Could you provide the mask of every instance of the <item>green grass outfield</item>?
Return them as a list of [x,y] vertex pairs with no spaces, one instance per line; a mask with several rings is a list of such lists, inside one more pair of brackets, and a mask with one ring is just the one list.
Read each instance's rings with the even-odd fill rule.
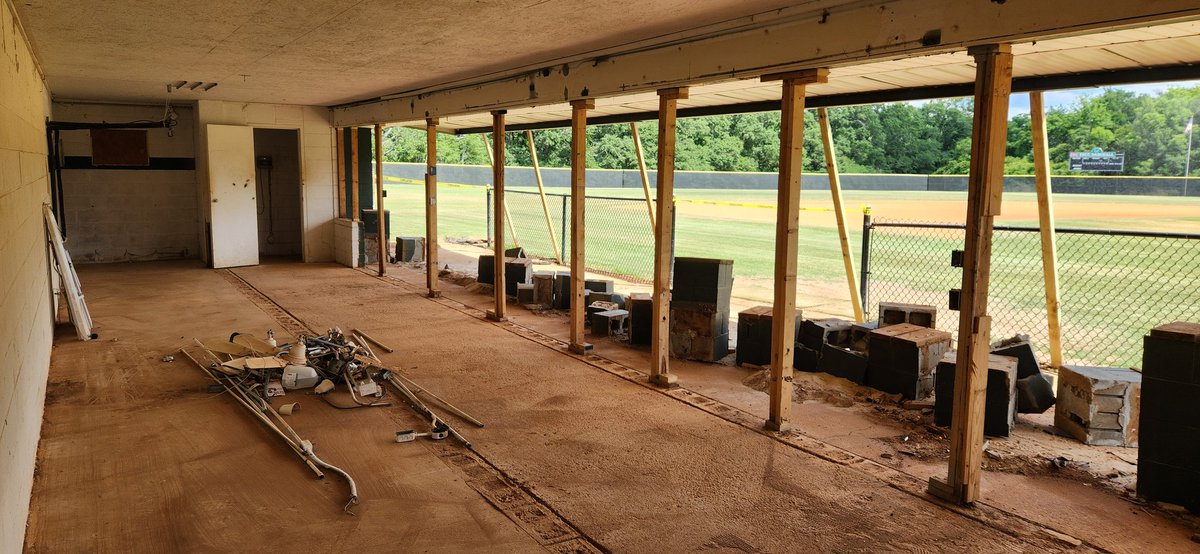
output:
[[[1087,235],[1059,235],[1059,245],[1065,356],[1071,361],[1122,366],[1140,366],[1140,338],[1151,326],[1180,319],[1200,321],[1200,242]],[[737,278],[770,279],[774,271],[774,209],[703,204],[703,209],[681,203],[676,224],[676,255],[733,259]],[[947,289],[960,286],[961,273],[948,267],[950,250],[961,247],[961,232],[938,233],[889,229],[874,232],[872,302],[891,299],[944,305]],[[586,209],[588,267],[645,280],[652,274],[653,241],[646,207],[640,189],[591,189],[589,195],[632,199],[627,201],[590,198]],[[1044,338],[1045,308],[1038,233],[998,233],[994,252],[991,303],[997,337],[1019,331]],[[821,210],[803,216],[799,238],[798,277],[803,281],[817,281],[844,286],[844,268],[826,190],[803,192],[802,205]],[[1200,222],[1200,200],[1136,196],[1059,195],[1057,204],[1095,204],[1195,206],[1195,216],[1148,220],[1059,219],[1057,227],[1109,228],[1115,225],[1140,230],[1196,229]],[[486,191],[480,188],[439,186],[439,230],[445,238],[487,238]],[[945,192],[848,191],[845,195],[850,241],[856,267],[860,260],[862,204],[873,203],[875,217],[887,219],[886,204],[895,200],[964,201],[965,193]],[[529,251],[539,256],[554,257],[539,196],[509,193],[507,202],[518,240]],[[424,235],[423,187],[403,184],[386,185],[394,235]],[[765,205],[775,203],[774,190],[677,190],[678,199]],[[562,241],[563,189],[551,189],[548,205],[556,243]],[[1006,193],[1007,202],[1033,202],[1033,193]],[[953,328],[954,312],[943,312],[942,328]],[[962,221],[942,214],[931,214],[921,220]],[[1002,221],[1006,225],[1035,225],[1035,220]],[[510,191],[537,190],[530,187],[510,187]],[[824,217],[827,223],[805,225]],[[879,298],[886,293],[900,298]]]

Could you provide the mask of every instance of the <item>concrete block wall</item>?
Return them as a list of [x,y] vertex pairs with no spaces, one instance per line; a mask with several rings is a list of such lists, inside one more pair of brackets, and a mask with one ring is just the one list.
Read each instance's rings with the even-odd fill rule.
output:
[[[191,222],[197,219],[194,133],[194,111],[189,105],[175,107],[179,122],[171,135],[163,128],[147,130],[147,146],[153,167],[166,167],[158,161],[176,161],[183,169],[63,169],[62,175],[67,247],[76,262],[108,262],[192,258],[199,257],[200,238]],[[120,122],[162,119],[164,106],[139,106],[85,103],[56,103],[53,107],[55,120],[75,122]],[[91,161],[91,130],[61,131],[63,156]]]
[[[303,258],[305,262],[325,262],[334,260],[334,220],[337,212],[335,157],[335,138],[329,109],[325,107],[199,100],[196,107],[196,151],[198,215],[198,235],[204,245],[205,224],[211,217],[207,167],[207,124],[242,125],[256,128],[295,129],[300,130],[302,226]],[[202,247],[202,258],[207,260],[207,253]]]
[[49,97],[30,46],[7,2],[0,2],[0,290],[0,414],[0,552],[21,552],[23,543],[41,426],[52,340],[53,308],[48,252],[45,241],[42,205],[50,201],[44,120],[50,113]]

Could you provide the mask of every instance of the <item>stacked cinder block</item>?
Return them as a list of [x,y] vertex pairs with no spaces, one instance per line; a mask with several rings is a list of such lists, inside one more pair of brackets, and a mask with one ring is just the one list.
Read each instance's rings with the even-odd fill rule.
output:
[[1143,384],[1140,406],[1140,431],[1137,490],[1139,495],[1152,500],[1160,500],[1184,506],[1200,514],[1200,323],[1177,322],[1156,327],[1144,338]]
[[569,309],[571,304],[571,277],[569,272],[555,273],[553,287],[553,308],[562,310]]
[[903,323],[907,323],[929,328],[936,328],[936,307],[929,305],[924,305],[882,302],[879,305],[879,326],[884,327]]
[[653,301],[651,295],[647,293],[633,293],[629,295],[628,305],[630,325],[629,334],[631,344],[640,345],[647,345],[651,343],[652,339],[653,313]]
[[675,357],[705,361],[716,361],[728,354],[729,327],[729,306],[733,281],[732,260],[679,257],[675,259],[670,321],[670,342],[672,353]]
[[395,255],[398,262],[421,262],[425,260],[425,241],[424,237],[397,237],[396,242]]
[[[1019,361],[1014,357],[991,354],[989,358],[984,408],[984,431],[985,435],[1004,437],[1008,436],[1014,426],[1017,402],[1016,389]],[[936,385],[934,414],[936,425],[949,426],[952,419],[957,361],[957,352],[952,350],[945,353],[936,367],[935,379]]]
[[555,274],[552,272],[535,272],[533,275],[534,299],[534,303],[550,309],[554,304],[554,286]]
[[945,332],[906,323],[878,328],[869,334],[869,352],[866,385],[885,392],[902,395],[907,399],[925,399],[934,389],[934,373],[936,365],[950,347],[951,335]]
[[477,282],[483,284],[495,284],[495,276],[494,272],[495,266],[495,255],[487,254],[485,255],[480,255],[478,259],[477,272]]
[[510,258],[505,260],[505,282],[506,294],[513,297],[517,296],[519,284],[529,284],[532,274],[532,264],[528,258]]
[[1138,405],[1143,377],[1136,371],[1125,368],[1093,367],[1064,365],[1059,369],[1055,426],[1076,439],[1091,445],[1118,446],[1137,446],[1139,441],[1139,414]]
[[800,371],[811,372],[821,371],[820,362],[822,351],[826,344],[844,347],[849,346],[851,322],[835,318],[805,320],[799,326],[797,342],[794,349],[794,368]]
[[1017,413],[1043,413],[1055,404],[1055,392],[1050,380],[1042,373],[1028,336],[1018,335],[991,345],[991,354],[1013,357],[1017,360],[1016,390],[1017,394]]
[[[737,366],[746,363],[760,365],[767,365],[771,363],[773,306],[760,305],[749,308],[739,313],[737,328],[737,345],[735,359]],[[800,310],[796,310],[795,314],[796,320],[794,342],[798,339],[800,326],[802,325],[802,314]]]

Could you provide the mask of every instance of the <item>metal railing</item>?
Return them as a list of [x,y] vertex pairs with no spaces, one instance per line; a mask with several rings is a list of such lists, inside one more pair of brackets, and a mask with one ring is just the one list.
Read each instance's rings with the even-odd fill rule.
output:
[[[1178,320],[1200,321],[1200,235],[1195,234],[1083,229],[1056,229],[1059,272],[1062,346],[1064,363],[1127,367],[1141,367],[1142,336],[1157,325]],[[962,286],[962,270],[951,265],[951,252],[964,248],[965,226],[961,224],[872,220],[870,215],[863,216],[862,283],[864,308],[869,314],[880,301],[935,305],[939,310],[937,328],[953,332],[958,328],[958,313],[949,309],[949,291]],[[992,318],[992,339],[1027,333],[1044,358],[1048,353],[1048,326],[1039,229],[1035,227],[996,226],[994,231],[988,311]]]

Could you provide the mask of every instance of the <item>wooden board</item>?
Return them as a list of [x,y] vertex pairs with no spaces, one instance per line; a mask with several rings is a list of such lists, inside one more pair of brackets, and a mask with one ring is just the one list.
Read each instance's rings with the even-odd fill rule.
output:
[[81,340],[85,341],[93,339],[93,323],[84,298],[81,285],[69,254],[66,249],[57,221],[49,204],[43,204],[44,223],[49,237],[54,264],[63,284],[63,293],[66,298],[69,316],[76,329],[77,337]]

